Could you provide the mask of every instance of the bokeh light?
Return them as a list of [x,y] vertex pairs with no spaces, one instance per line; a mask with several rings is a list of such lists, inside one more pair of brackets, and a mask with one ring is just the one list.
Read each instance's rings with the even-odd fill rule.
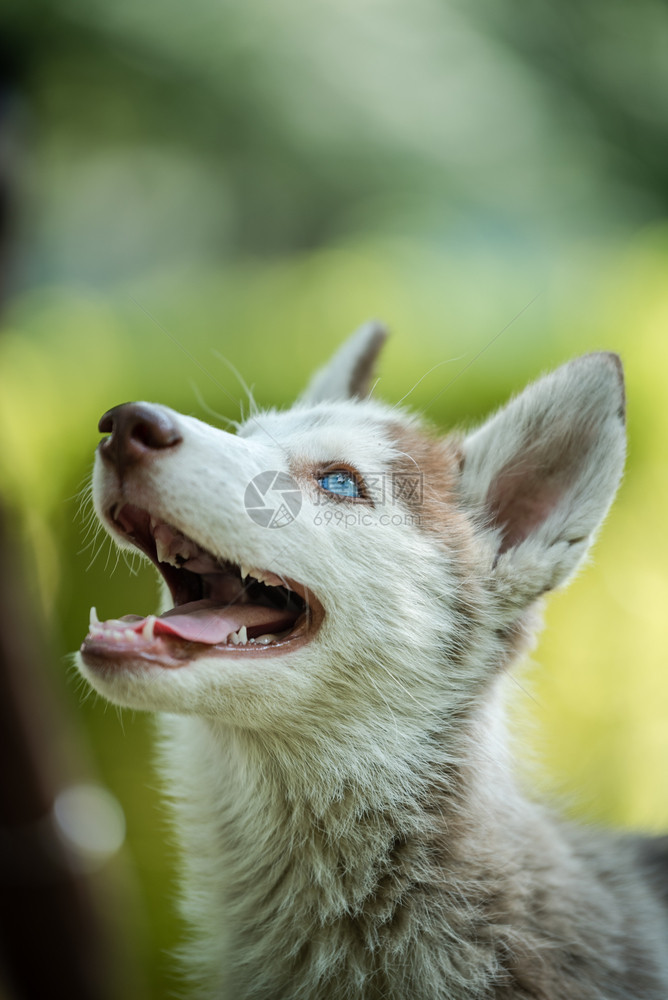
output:
[[99,785],[80,784],[66,787],[57,796],[54,803],[53,812],[59,832],[75,855],[77,863],[85,870],[93,871],[102,866],[117,854],[125,840],[126,826],[123,810],[117,799],[107,790]]

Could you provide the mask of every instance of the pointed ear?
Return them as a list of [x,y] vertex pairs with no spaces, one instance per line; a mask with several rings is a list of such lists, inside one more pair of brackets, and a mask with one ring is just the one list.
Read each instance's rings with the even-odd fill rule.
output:
[[625,451],[625,410],[623,372],[618,355],[599,352],[576,359],[530,386],[465,440],[461,486],[465,501],[482,514],[493,541],[492,583],[507,610],[519,611],[541,594],[565,582],[582,561],[613,499],[623,471]]
[[300,397],[300,402],[311,404],[329,400],[340,400],[354,397],[363,398],[369,394],[377,358],[387,336],[387,331],[379,322],[371,321],[360,328],[343,344],[328,363],[316,373],[305,391]]

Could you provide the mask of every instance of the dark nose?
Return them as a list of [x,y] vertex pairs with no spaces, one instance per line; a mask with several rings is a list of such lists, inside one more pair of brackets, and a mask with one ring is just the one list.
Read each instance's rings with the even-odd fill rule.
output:
[[125,403],[112,408],[101,417],[98,427],[101,432],[109,435],[99,445],[100,454],[104,461],[116,468],[121,479],[127,467],[144,461],[157,452],[176,447],[183,438],[176,424],[169,414],[159,408],[140,403]]

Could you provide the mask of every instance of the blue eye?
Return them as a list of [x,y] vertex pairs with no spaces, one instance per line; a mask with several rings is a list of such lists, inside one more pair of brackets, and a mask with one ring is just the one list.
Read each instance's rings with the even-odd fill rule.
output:
[[326,473],[318,478],[318,483],[324,490],[337,496],[351,498],[361,498],[362,495],[358,481],[354,475],[346,470],[337,470]]

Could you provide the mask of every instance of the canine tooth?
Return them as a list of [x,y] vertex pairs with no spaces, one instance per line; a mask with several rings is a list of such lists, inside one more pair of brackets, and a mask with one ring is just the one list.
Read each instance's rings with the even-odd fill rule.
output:
[[247,630],[246,626],[242,626],[237,632],[232,633],[227,637],[236,645],[243,644],[247,644]]
[[149,614],[144,624],[141,634],[143,639],[150,641],[154,639],[155,620],[156,622],[155,616]]
[[159,537],[156,537],[156,555],[159,562],[166,563],[180,569],[183,562],[183,556],[179,562],[178,556],[170,553],[170,547],[163,542]]
[[96,625],[100,624],[95,607],[91,607],[89,617],[89,626],[91,629]]
[[246,578],[250,575],[252,575],[250,567],[249,567],[242,563],[239,563],[240,573],[242,580]]

